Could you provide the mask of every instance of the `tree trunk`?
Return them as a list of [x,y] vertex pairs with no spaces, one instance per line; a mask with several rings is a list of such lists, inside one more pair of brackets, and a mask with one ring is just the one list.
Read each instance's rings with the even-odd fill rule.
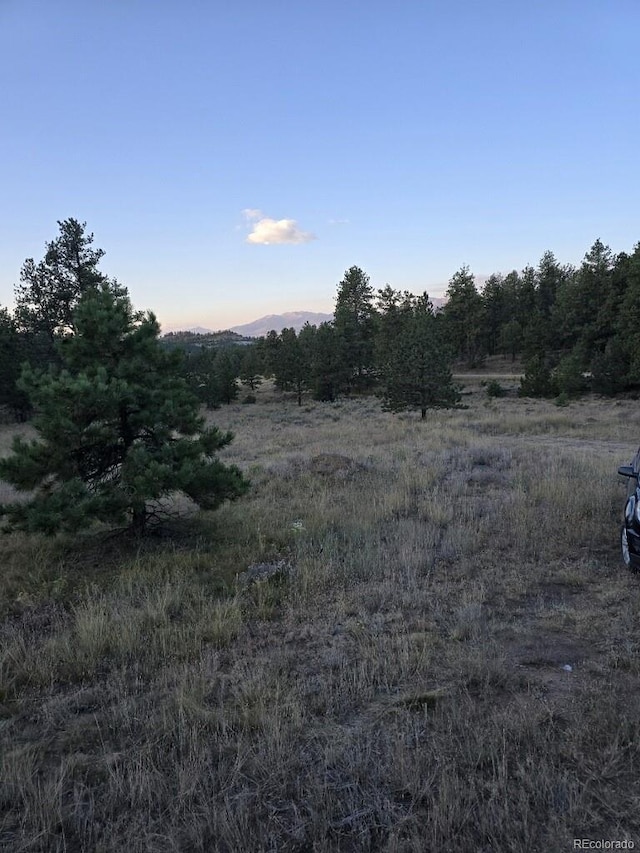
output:
[[143,536],[145,532],[147,517],[145,505],[143,503],[142,506],[138,505],[132,507],[132,519],[131,528],[136,536]]
[[426,408],[422,408],[421,411],[421,418],[422,420],[426,419],[426,412],[427,412]]

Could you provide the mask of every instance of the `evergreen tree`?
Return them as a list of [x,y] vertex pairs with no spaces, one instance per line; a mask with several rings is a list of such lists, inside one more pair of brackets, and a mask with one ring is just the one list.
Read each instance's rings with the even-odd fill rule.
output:
[[603,352],[611,332],[604,308],[609,305],[609,295],[613,265],[613,258],[610,249],[597,239],[587,254],[580,268],[563,282],[559,288],[553,311],[558,340],[562,349],[568,351],[578,349],[583,359],[582,369],[589,370],[592,358],[598,352]]
[[279,336],[280,345],[275,352],[275,367],[274,374],[276,387],[283,391],[296,391],[298,406],[302,406],[302,395],[310,383],[310,375],[311,369],[309,348],[304,348],[294,328],[283,328]]
[[523,334],[521,324],[515,319],[511,319],[501,327],[498,345],[501,352],[510,355],[512,361],[515,361],[517,354],[521,351]]
[[553,252],[547,250],[543,255],[539,263],[536,274],[536,307],[540,316],[548,320],[550,318],[558,289],[571,272],[571,270],[560,266]]
[[104,282],[89,287],[80,298],[69,324],[75,330],[57,343],[62,368],[56,372],[25,368],[20,385],[28,393],[37,413],[34,424],[40,436],[34,441],[14,440],[13,455],[0,461],[0,476],[21,490],[36,492],[30,500],[1,507],[12,527],[51,534],[61,529],[76,532],[94,521],[128,524],[141,534],[163,498],[178,490],[209,510],[242,494],[249,487],[237,467],[222,465],[215,454],[232,440],[232,434],[205,427],[196,401],[177,374],[177,354],[165,352],[159,344],[159,326],[154,316],[134,312],[128,298]]
[[583,360],[578,351],[573,351],[562,358],[553,372],[553,383],[558,392],[568,398],[577,398],[583,395],[589,390],[589,381],[582,368]]
[[306,334],[306,339],[310,354],[310,380],[314,398],[321,401],[335,401],[340,389],[340,384],[344,377],[344,373],[340,359],[340,352],[337,342],[337,333],[332,323],[324,322],[316,329],[313,325]]
[[263,363],[263,372],[266,377],[271,377],[275,374],[279,351],[282,344],[281,338],[275,330],[270,330],[267,335],[259,339],[258,343]]
[[343,280],[339,283],[334,318],[334,324],[342,368],[341,384],[348,393],[352,388],[361,389],[370,387],[373,382],[375,322],[375,311],[373,303],[373,291],[368,276],[358,267],[354,266],[345,272]]
[[71,218],[57,223],[61,232],[56,239],[46,244],[45,258],[36,264],[32,258],[26,260],[20,274],[21,283],[15,290],[16,302],[15,319],[19,328],[33,335],[43,335],[52,342],[57,334],[69,331],[73,326],[73,311],[84,291],[107,281],[106,276],[96,268],[105,253],[102,249],[92,249],[94,234],[85,234],[86,224]]
[[387,284],[384,289],[378,290],[377,297],[377,311],[378,317],[376,327],[375,350],[375,361],[377,372],[383,372],[395,350],[398,338],[403,334],[406,323],[406,315],[413,310],[415,295],[407,291],[401,292],[394,290]]
[[566,267],[560,267],[552,251],[546,251],[540,261],[535,274],[535,301],[529,324],[528,333],[529,340],[534,340],[540,351],[548,352],[556,346],[556,335],[553,317],[553,309],[558,291],[563,285],[565,281],[573,275],[573,269]]
[[618,338],[613,336],[607,344],[603,353],[596,353],[592,361],[591,370],[592,375],[591,388],[594,393],[611,396],[625,389],[629,383],[629,363],[626,352]]
[[475,368],[481,364],[483,355],[482,348],[482,333],[484,322],[484,307],[482,299],[475,286],[474,277],[467,266],[464,266],[451,277],[447,293],[447,301],[443,309],[443,315],[447,332],[447,338],[456,356],[465,361],[469,368]]
[[218,401],[229,404],[237,399],[239,392],[238,377],[240,370],[240,356],[235,347],[222,347],[217,351],[213,368],[213,377]]
[[387,360],[381,365],[383,408],[390,411],[419,410],[424,420],[428,408],[453,406],[459,399],[458,389],[453,385],[450,364],[450,358],[442,333],[441,319],[435,317],[432,304],[426,293],[418,297],[414,297],[410,306],[403,300],[406,309],[402,313],[402,329],[389,350]]
[[500,342],[500,330],[506,321],[506,307],[504,303],[504,293],[502,287],[502,275],[493,274],[487,279],[482,290],[482,300],[484,308],[484,327],[483,331],[484,347],[488,355],[494,355],[498,350]]
[[209,409],[219,408],[222,402],[218,376],[216,370],[217,350],[213,347],[200,347],[194,352],[185,352],[181,374],[184,378],[189,388],[198,401]]
[[616,261],[616,277],[624,277],[625,284],[617,315],[613,322],[613,329],[616,349],[624,360],[626,367],[625,371],[627,384],[640,384],[640,241],[630,256],[625,255]]
[[26,344],[24,336],[19,333],[14,322],[6,308],[1,308],[0,313],[0,406],[6,406],[17,420],[22,421],[26,419],[30,412],[30,407],[27,395],[17,387],[17,382],[20,372],[20,366],[26,356]]
[[252,391],[255,391],[258,386],[262,384],[262,364],[259,350],[256,344],[252,344],[245,347],[240,364],[239,376],[241,383]]
[[528,360],[544,351],[544,344],[539,340],[536,311],[536,302],[537,298],[536,287],[536,270],[530,266],[526,266],[517,277],[516,296],[516,316],[523,330],[522,352]]
[[520,352],[522,352],[524,344],[524,331],[528,318],[528,310],[521,305],[521,284],[520,277],[517,271],[513,270],[504,277],[501,282],[501,288],[504,295],[504,319],[499,332],[498,345],[499,352],[510,355],[513,361]]
[[558,388],[554,381],[551,371],[543,355],[537,354],[529,359],[525,365],[525,373],[520,382],[519,396],[538,398],[555,396],[558,392]]

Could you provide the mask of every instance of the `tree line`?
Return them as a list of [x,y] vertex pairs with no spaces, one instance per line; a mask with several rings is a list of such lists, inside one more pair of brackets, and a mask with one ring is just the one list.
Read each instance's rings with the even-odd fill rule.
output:
[[578,267],[560,264],[550,250],[544,253],[537,267],[526,266],[522,271],[491,275],[479,291],[469,270],[463,267],[451,280],[443,313],[455,357],[469,367],[479,366],[487,356],[502,355],[513,360],[520,358],[526,369],[520,392],[525,396],[554,396],[559,393],[572,397],[591,391],[608,395],[637,388],[640,381],[640,329],[637,322],[640,311],[640,243],[629,253],[615,254],[598,239],[593,244]]
[[245,403],[254,401],[253,392],[266,377],[273,377],[276,388],[294,394],[299,406],[307,394],[320,401],[332,401],[342,395],[377,393],[385,409],[398,412],[407,409],[419,410],[424,419],[428,408],[455,404],[460,396],[452,381],[451,366],[452,353],[447,341],[443,318],[437,315],[428,296],[396,291],[389,286],[375,293],[366,274],[357,266],[348,269],[338,287],[334,320],[318,326],[307,324],[298,332],[293,328],[272,331],[249,346],[203,347],[185,352],[182,366],[184,378],[202,403],[212,408],[239,398],[240,382],[246,389]]
[[[388,410],[411,408],[424,412],[427,407],[455,403],[457,393],[451,381],[451,368],[472,369],[481,367],[489,356],[502,356],[524,367],[520,395],[576,397],[589,392],[611,395],[637,389],[640,384],[640,243],[629,253],[615,254],[597,239],[578,267],[560,264],[551,251],[545,252],[537,266],[490,276],[480,288],[469,268],[464,266],[451,277],[444,307],[435,313],[426,293],[419,296],[387,287],[374,291],[366,274],[357,266],[347,270],[338,287],[334,320],[316,327],[307,325],[297,333],[293,328],[273,331],[257,341],[255,347],[237,355],[236,375],[253,387],[264,376],[274,376],[276,387],[295,394],[300,405],[305,393],[319,400],[332,400],[343,394],[378,392]],[[209,386],[201,373],[197,381],[213,401],[223,399],[214,387],[230,387],[212,378]],[[211,359],[209,377],[214,377],[214,355],[195,357],[194,366]],[[219,361],[221,377],[228,373],[226,360]]]
[[[238,399],[250,402],[263,377],[273,377],[278,388],[294,394],[300,405],[305,394],[323,402],[353,393],[377,393],[388,410],[418,409],[424,417],[428,407],[453,404],[458,396],[450,374],[454,364],[465,369],[479,368],[488,356],[500,355],[525,365],[521,393],[530,396],[575,396],[591,391],[609,395],[635,388],[640,382],[640,350],[636,317],[640,309],[640,243],[630,253],[615,254],[597,239],[578,268],[560,264],[551,251],[545,252],[537,266],[491,275],[479,288],[470,269],[464,266],[450,278],[444,308],[435,312],[428,296],[394,290],[389,284],[375,292],[365,271],[351,266],[338,285],[333,322],[269,332],[250,346],[233,345],[234,336],[221,334],[216,346],[200,345],[196,336],[172,335],[160,340],[164,346],[182,351],[177,370],[199,401],[212,409]],[[23,362],[39,368],[59,364],[56,339],[70,330],[73,310],[83,290],[104,280],[98,265],[105,252],[93,247],[93,236],[86,234],[84,225],[72,219],[60,223],[60,236],[49,244],[43,261],[27,260],[22,268],[13,315],[5,308],[0,308],[0,404],[7,405],[20,420],[30,415],[30,401],[18,381]]]
[[640,311],[640,243],[632,253],[615,255],[598,239],[577,268],[562,266],[546,251],[537,267],[490,276],[480,290],[469,268],[463,266],[450,280],[445,307],[436,313],[427,294],[417,295],[388,286],[375,292],[365,271],[353,265],[338,285],[334,321],[270,333],[249,346],[181,346],[175,335],[163,343],[155,315],[134,310],[125,287],[97,269],[105,252],[94,247],[85,225],[72,218],[59,223],[60,232],[39,263],[29,258],[22,267],[14,312],[0,307],[0,404],[10,408],[19,420],[32,416],[39,437],[34,440],[15,439],[12,455],[0,461],[0,478],[31,494],[28,500],[0,506],[10,526],[49,533],[62,529],[77,530],[90,521],[123,522],[141,534],[171,492],[181,491],[203,507],[213,508],[244,493],[249,486],[237,467],[223,465],[216,455],[233,437],[205,424],[199,410],[202,404],[212,408],[236,400],[242,382],[248,403],[264,377],[273,377],[277,388],[295,395],[300,406],[305,393],[326,402],[345,394],[377,394],[388,411],[418,410],[425,419],[428,408],[455,405],[460,395],[451,375],[454,362],[473,369],[493,354],[522,359],[526,367],[520,393],[531,396],[558,395],[575,396],[590,390],[610,395],[640,384],[640,345],[637,319]]
[[389,286],[375,292],[366,273],[358,267],[354,266],[347,270],[338,286],[334,319],[316,326],[307,324],[298,333],[292,328],[270,333],[257,341],[255,357],[263,375],[273,376],[277,387],[285,391],[293,391],[301,405],[303,393],[309,393],[319,401],[331,401],[342,395],[376,393],[381,397],[383,407],[389,411],[418,410],[424,419],[428,408],[453,405],[460,398],[451,374],[452,351],[447,342],[444,324],[426,293],[419,295],[395,290]]

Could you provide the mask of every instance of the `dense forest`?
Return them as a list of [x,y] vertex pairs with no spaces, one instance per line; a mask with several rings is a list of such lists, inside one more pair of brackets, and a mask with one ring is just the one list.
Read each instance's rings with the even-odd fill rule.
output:
[[591,391],[603,394],[613,394],[633,388],[640,382],[640,340],[637,320],[640,307],[640,243],[631,252],[615,255],[600,240],[596,240],[579,267],[560,265],[551,251],[545,252],[537,267],[490,276],[479,293],[471,274],[465,267],[451,279],[442,318],[448,330],[447,338],[454,349],[454,357],[473,367],[480,365],[486,356],[498,354],[523,360],[526,372],[520,392],[527,396],[554,396],[559,393],[572,397]]

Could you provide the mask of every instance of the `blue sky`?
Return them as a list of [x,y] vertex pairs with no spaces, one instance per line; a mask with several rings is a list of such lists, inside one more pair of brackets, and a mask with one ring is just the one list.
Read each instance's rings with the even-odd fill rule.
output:
[[370,275],[372,284],[441,295],[454,272],[465,263],[479,276],[536,263],[548,248],[563,262],[578,263],[598,236],[616,252],[630,250],[640,239],[640,87],[640,0],[386,0],[270,0],[38,0],[0,0],[0,305],[10,305],[24,258],[42,258],[45,242],[57,236],[57,221],[71,216],[86,222],[106,254],[101,268],[127,286],[136,307],[154,310],[165,327],[197,325],[221,328],[285,310],[330,311],[343,270],[357,264]]

